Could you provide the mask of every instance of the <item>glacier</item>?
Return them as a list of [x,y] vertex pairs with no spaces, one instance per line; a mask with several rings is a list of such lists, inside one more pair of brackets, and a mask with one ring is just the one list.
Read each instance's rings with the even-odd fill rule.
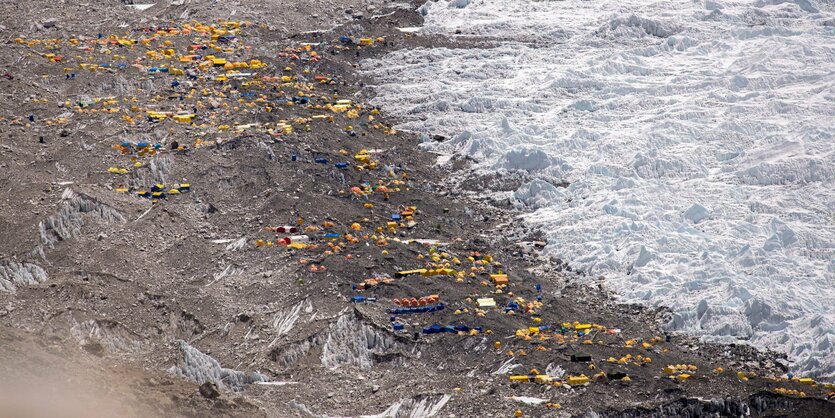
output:
[[471,176],[519,172],[532,179],[506,196],[524,214],[520,217],[548,233],[547,253],[558,256],[591,277],[603,276],[622,300],[670,307],[673,317],[665,327],[714,341],[744,343],[788,354],[791,370],[827,381],[835,378],[835,84],[835,3],[809,0],[595,1],[476,0],[464,1],[430,0],[418,9],[425,21],[418,34],[450,36],[469,41],[466,47],[401,49],[361,63],[362,70],[375,79],[373,102],[402,120],[399,129],[443,135],[451,140],[422,142],[424,150],[473,160]]

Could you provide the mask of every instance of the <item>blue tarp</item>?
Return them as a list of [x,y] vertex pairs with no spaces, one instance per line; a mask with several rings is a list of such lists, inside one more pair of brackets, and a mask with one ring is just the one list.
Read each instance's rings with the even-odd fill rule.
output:
[[443,310],[446,306],[442,303],[438,303],[440,304],[435,305],[420,307],[401,308],[393,309],[388,310],[389,313],[395,315],[401,315],[410,314],[423,313],[434,312]]
[[464,325],[452,325],[442,326],[438,324],[431,325],[433,326],[423,328],[423,334],[433,334],[447,332],[452,333],[465,332],[469,332],[474,329],[479,332],[483,331],[481,327],[471,327]]

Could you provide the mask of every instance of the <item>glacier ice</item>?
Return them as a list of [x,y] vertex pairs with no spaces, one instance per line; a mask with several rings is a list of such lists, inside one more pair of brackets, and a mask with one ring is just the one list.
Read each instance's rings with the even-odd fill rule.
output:
[[521,209],[526,207],[537,209],[541,207],[558,204],[563,197],[563,193],[554,185],[542,179],[535,179],[524,184],[513,193],[514,202],[514,206]]
[[[308,355],[314,349],[320,349],[320,359],[322,366],[331,369],[346,367],[354,367],[361,370],[371,369],[375,363],[386,360],[399,362],[407,352],[411,356],[419,356],[420,352],[414,346],[399,341],[396,337],[361,317],[356,310],[346,308],[338,314],[337,318],[321,331],[304,340],[279,345],[271,351],[270,357],[282,367],[287,367]],[[310,313],[314,310],[310,301],[304,300],[277,313],[274,319],[274,327],[280,332],[289,332],[297,321],[302,311]],[[280,338],[276,338],[271,347],[278,342]]]
[[[517,207],[526,209],[523,219],[548,231],[548,251],[596,277],[602,275],[624,300],[669,306],[674,314],[667,328],[721,341],[746,340],[755,345],[789,353],[793,370],[821,378],[835,378],[835,222],[835,106],[835,71],[835,9],[831,4],[806,0],[679,0],[657,3],[636,0],[600,1],[471,0],[467,3],[433,0],[420,7],[425,22],[419,33],[490,39],[489,46],[478,48],[420,48],[400,50],[361,63],[363,70],[376,79],[374,103],[401,117],[400,129],[451,137],[450,141],[421,143],[423,149],[447,155],[462,155],[474,162],[472,177],[502,171],[524,173],[527,179],[517,190],[501,195]],[[555,179],[569,183],[568,187],[553,187]]]
[[310,299],[304,299],[293,305],[274,313],[272,325],[276,332],[276,338],[271,342],[270,347],[274,346],[282,336],[287,334],[293,329],[303,312],[309,316],[308,321],[312,320],[315,316],[315,314],[309,315],[314,312],[314,308]]
[[[372,415],[358,415],[359,418],[430,418],[436,416],[447,403],[451,400],[452,396],[447,394],[421,394],[408,398],[400,399],[392,404],[381,413]],[[300,403],[293,399],[286,404],[302,416],[314,418],[343,418],[330,414],[317,414],[312,411],[305,405]]]
[[703,206],[697,203],[693,203],[683,214],[684,218],[696,224],[707,218],[709,215],[709,211]]
[[125,223],[126,219],[118,210],[100,202],[96,199],[83,193],[78,193],[69,187],[62,193],[62,199],[57,212],[39,223],[39,230],[41,245],[54,249],[55,243],[77,237],[81,232],[81,228],[84,224],[84,215],[89,215],[93,218],[107,223],[116,222]]
[[70,331],[72,336],[83,345],[94,343],[101,345],[106,353],[116,353],[133,352],[138,351],[141,347],[141,336],[135,334],[117,321],[102,319],[92,319],[80,322],[73,319]]
[[175,366],[169,369],[170,373],[179,375],[201,384],[207,382],[215,383],[220,388],[224,390],[239,391],[247,384],[270,381],[268,377],[258,372],[247,373],[222,367],[218,361],[210,356],[203,353],[186,342],[181,340],[177,343],[180,355]]
[[44,282],[48,279],[48,275],[45,269],[36,264],[25,262],[20,262],[4,260],[0,260],[0,291],[11,292],[15,292],[18,286],[29,286]]
[[323,366],[331,369],[346,365],[351,365],[361,369],[369,369],[374,365],[375,355],[380,355],[401,350],[401,344],[396,341],[394,337],[361,320],[353,311],[339,316],[336,322],[331,325],[329,332],[322,346],[321,362]]
[[371,415],[361,415],[360,418],[430,418],[436,416],[447,403],[451,399],[451,395],[445,394],[439,394],[435,395],[419,395],[411,398],[403,399],[392,404],[386,410],[379,414]]

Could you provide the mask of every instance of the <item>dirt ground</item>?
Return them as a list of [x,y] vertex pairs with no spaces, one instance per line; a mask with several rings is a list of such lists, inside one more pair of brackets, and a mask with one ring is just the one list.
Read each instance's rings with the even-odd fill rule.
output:
[[[467,161],[456,161],[457,170],[439,170],[433,156],[418,151],[418,136],[397,131],[384,113],[367,105],[375,83],[356,74],[357,61],[401,48],[455,43],[445,39],[414,37],[396,29],[421,24],[415,4],[375,1],[163,1],[141,12],[116,1],[51,2],[0,2],[0,174],[0,389],[0,409],[16,416],[174,416],[493,416],[700,416],[832,416],[831,387],[784,378],[784,360],[774,353],[756,352],[745,345],[717,346],[659,330],[668,317],[666,311],[619,304],[604,286],[579,285],[584,274],[538,254],[541,234],[520,224],[506,204],[473,198],[481,188],[513,184],[518,175],[460,179]],[[433,312],[393,313],[401,299],[414,308],[433,306]],[[293,234],[307,236],[294,249],[278,242]],[[248,65],[234,68],[211,62],[209,55]],[[270,230],[281,225],[300,229],[294,234]],[[434,334],[431,325],[459,327]],[[478,300],[492,298],[497,307],[479,306]],[[399,278],[398,271],[428,269]]]

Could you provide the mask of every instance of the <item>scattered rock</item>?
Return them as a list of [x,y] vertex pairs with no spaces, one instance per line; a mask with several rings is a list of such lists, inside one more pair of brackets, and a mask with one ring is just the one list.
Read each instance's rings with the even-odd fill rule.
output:
[[215,383],[208,381],[199,386],[199,393],[204,397],[210,399],[214,399],[219,397],[220,393]]
[[95,341],[91,341],[81,347],[89,353],[100,357],[104,355],[105,349],[103,345]]

